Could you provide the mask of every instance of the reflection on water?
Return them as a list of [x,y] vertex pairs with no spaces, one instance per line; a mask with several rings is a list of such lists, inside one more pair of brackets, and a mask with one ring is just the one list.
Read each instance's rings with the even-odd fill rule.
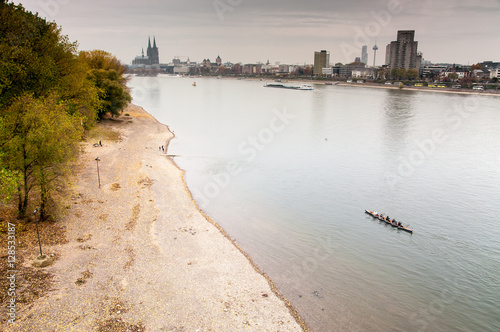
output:
[[408,133],[411,127],[411,121],[414,116],[414,112],[413,105],[417,92],[398,91],[392,90],[386,90],[386,96],[384,106],[386,123],[385,127],[386,129],[387,145],[392,146],[399,143],[407,141],[407,136],[411,133]]
[[[263,82],[229,80],[197,79],[197,87],[193,88],[189,79],[159,79],[158,89],[146,89],[148,78],[133,78],[131,85],[152,93],[139,104],[176,132],[169,153],[184,156],[175,160],[186,172],[186,181],[196,200],[207,200],[205,211],[223,227],[270,277],[316,331],[346,330],[375,331],[496,331],[499,325],[500,311],[497,300],[500,296],[500,226],[498,221],[500,189],[500,137],[498,99],[483,97],[478,100],[454,95],[408,91],[318,85],[314,91],[294,91],[262,88]],[[275,110],[284,110],[295,117],[257,149],[252,161],[238,151],[238,146],[268,129]],[[386,212],[414,228],[414,235],[398,231],[364,214],[364,208]],[[238,161],[242,172],[225,179],[227,164]],[[204,189],[213,184],[218,185],[216,195],[207,196]],[[413,167],[412,172],[401,173],[404,162]],[[443,135],[441,140],[434,139],[436,129]],[[398,177],[392,186],[387,174]]]

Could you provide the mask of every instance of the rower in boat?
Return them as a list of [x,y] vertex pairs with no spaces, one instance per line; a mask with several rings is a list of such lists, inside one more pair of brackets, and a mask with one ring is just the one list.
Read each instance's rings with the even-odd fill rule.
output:
[[383,214],[378,214],[377,212],[373,212],[368,210],[365,210],[365,212],[378,219],[392,225],[393,227],[397,227],[399,229],[410,233],[413,234],[413,230],[405,226],[403,226],[401,222],[396,220],[397,219],[392,219],[388,216],[384,216]]

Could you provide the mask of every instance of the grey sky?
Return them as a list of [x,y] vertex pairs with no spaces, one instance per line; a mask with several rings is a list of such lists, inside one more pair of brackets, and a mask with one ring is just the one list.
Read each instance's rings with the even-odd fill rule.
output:
[[169,63],[175,55],[185,59],[188,55],[192,61],[200,61],[207,57],[213,61],[219,54],[224,61],[238,62],[277,61],[293,64],[313,63],[313,52],[325,49],[331,52],[331,62],[352,62],[355,56],[360,56],[362,44],[367,43],[369,51],[369,64],[373,64],[373,46],[376,39],[378,48],[376,65],[383,64],[385,57],[385,46],[391,41],[396,39],[397,30],[416,30],[415,38],[419,43],[418,49],[423,53],[424,58],[434,62],[475,63],[486,60],[500,61],[500,0],[484,0],[480,2],[464,0],[419,1],[403,0],[320,1],[316,0],[147,0],[143,1],[81,0],[26,0],[20,2],[25,8],[61,25],[64,33],[73,41],[79,41],[79,50],[102,49],[115,54],[123,63],[128,63],[146,47],[148,36],[155,36],[160,52],[160,62]]

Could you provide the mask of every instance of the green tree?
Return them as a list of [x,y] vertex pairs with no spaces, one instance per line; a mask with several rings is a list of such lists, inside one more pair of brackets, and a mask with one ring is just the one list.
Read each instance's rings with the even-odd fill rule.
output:
[[406,79],[407,75],[407,71],[403,68],[398,68],[396,71],[396,75],[399,80],[401,80]]
[[62,100],[67,100],[79,105],[74,110],[79,112],[91,122],[95,117],[96,98],[97,90],[84,80],[87,69],[76,56],[76,43],[69,42],[68,37],[61,34],[60,28],[53,22],[48,22],[34,14],[25,11],[21,5],[6,4],[3,0],[0,4],[0,63],[0,108],[8,106],[17,98],[28,92],[32,94],[34,98],[45,97],[56,91]]
[[17,186],[18,192],[18,208],[20,216],[24,215],[27,207],[29,194],[34,186],[32,179],[33,166],[34,161],[30,152],[28,141],[29,132],[32,132],[32,128],[35,124],[30,122],[30,119],[24,117],[25,113],[23,110],[24,105],[27,109],[31,108],[32,97],[27,97],[20,98],[7,109],[9,116],[5,116],[0,124],[0,139],[2,151],[0,162],[3,168],[9,173],[13,172],[19,174],[19,182]]
[[459,77],[460,76],[456,73],[450,73],[448,76],[449,79],[453,81],[456,81]]
[[86,79],[87,65],[76,56],[76,43],[70,43],[54,22],[48,22],[34,14],[28,12],[20,5],[16,5],[0,0],[0,175],[6,182],[2,183],[0,197],[12,198],[11,189],[16,186],[18,199],[18,209],[21,216],[25,213],[32,189],[38,187],[41,198],[42,212],[46,213],[45,204],[53,181],[63,164],[73,156],[75,139],[81,137],[84,128],[93,125],[101,102],[98,97],[98,89]]
[[419,75],[419,72],[415,69],[409,69],[406,74],[408,78],[408,79],[413,80],[417,79]]
[[66,111],[66,105],[58,102],[57,96],[52,96],[42,101],[38,99],[32,109],[34,120],[37,124],[36,133],[33,137],[31,143],[34,156],[34,177],[39,188],[40,192],[40,216],[43,220],[47,214],[47,205],[53,188],[52,183],[58,179],[66,170],[65,166],[67,162],[73,160],[78,153],[78,147],[77,143],[81,140],[83,133],[83,129],[79,122],[79,117],[69,115]]
[[[16,171],[9,170],[2,167],[0,170],[0,201],[7,205],[16,193],[19,181],[20,180],[19,173]],[[1,160],[7,157],[5,155],[0,147],[0,160]],[[4,119],[0,117],[0,131],[4,126]]]
[[21,216],[25,213],[28,204],[30,193],[35,187],[39,187],[41,214],[41,219],[45,218],[47,212],[46,208],[53,181],[63,173],[65,163],[73,158],[77,153],[77,143],[83,135],[83,128],[80,122],[80,117],[75,115],[71,116],[66,111],[66,105],[60,102],[60,98],[55,94],[44,99],[34,98],[30,95],[25,95],[12,104],[9,110],[14,116],[6,117],[6,121],[2,121],[0,129],[0,141],[4,142],[2,149],[6,152],[1,157],[0,161],[11,173],[20,175],[18,189],[18,209]]
[[117,72],[113,70],[108,71],[101,69],[92,69],[87,74],[87,79],[93,82],[94,85],[100,90],[99,95],[102,105],[98,112],[98,117],[102,118],[106,113],[110,113],[113,117],[118,117],[131,100],[130,94],[125,86],[119,83],[119,76]]
[[390,73],[391,80],[392,79],[397,79],[397,68],[393,68]]
[[117,58],[110,53],[102,50],[94,50],[90,51],[81,51],[79,54],[79,58],[85,62],[90,69],[102,69],[107,71],[112,70],[116,71],[119,77],[119,82],[123,84],[127,82],[126,78],[124,76],[126,69]]
[[8,204],[13,197],[16,193],[17,185],[19,181],[19,173],[8,170],[2,168],[0,171],[0,201],[4,203],[4,204]]
[[87,78],[90,81],[99,89],[99,97],[102,103],[97,116],[101,118],[107,113],[117,117],[121,114],[122,111],[132,99],[130,95],[128,87],[126,86],[127,80],[124,76],[126,69],[112,54],[101,50],[95,50],[91,51],[84,51],[80,52],[79,57],[88,67]]

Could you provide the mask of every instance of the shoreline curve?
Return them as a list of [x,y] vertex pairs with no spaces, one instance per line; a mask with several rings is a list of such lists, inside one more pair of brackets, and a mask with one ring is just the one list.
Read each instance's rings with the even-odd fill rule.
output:
[[167,141],[165,150],[166,158],[180,171],[181,179],[184,185],[184,188],[192,203],[198,211],[205,219],[208,222],[218,229],[218,230],[226,239],[230,241],[233,246],[237,248],[240,253],[246,258],[256,272],[265,278],[274,294],[283,302],[292,316],[300,326],[304,332],[309,332],[309,328],[304,320],[286,297],[282,294],[279,291],[270,277],[265,272],[261,271],[257,264],[253,260],[250,255],[243,250],[227,233],[225,230],[200,208],[193,196],[185,180],[185,170],[179,167],[171,155],[168,155],[168,148],[171,140],[172,140],[176,137],[174,133],[167,124],[164,124],[159,121],[142,107],[134,104],[141,109],[159,124],[165,126],[172,136]]
[[[25,305],[21,304],[17,309],[15,323],[0,322],[0,329],[14,332],[29,331],[222,331],[308,331],[308,326],[288,300],[279,292],[275,284],[235,242],[225,231],[197,206],[184,180],[184,171],[169,157],[165,158],[164,149],[175,135],[166,124],[161,123],[140,106],[129,104],[121,117],[103,119],[89,138],[82,142],[80,157],[70,166],[73,170],[61,204],[66,209],[52,228],[59,228],[64,235],[64,241],[49,244],[42,233],[44,251],[56,258],[54,264],[44,268],[44,273],[52,278],[46,294]],[[28,250],[23,265],[27,266],[36,255],[36,251]],[[100,160],[96,171],[96,155]],[[96,141],[102,140],[102,144],[92,144]]]

